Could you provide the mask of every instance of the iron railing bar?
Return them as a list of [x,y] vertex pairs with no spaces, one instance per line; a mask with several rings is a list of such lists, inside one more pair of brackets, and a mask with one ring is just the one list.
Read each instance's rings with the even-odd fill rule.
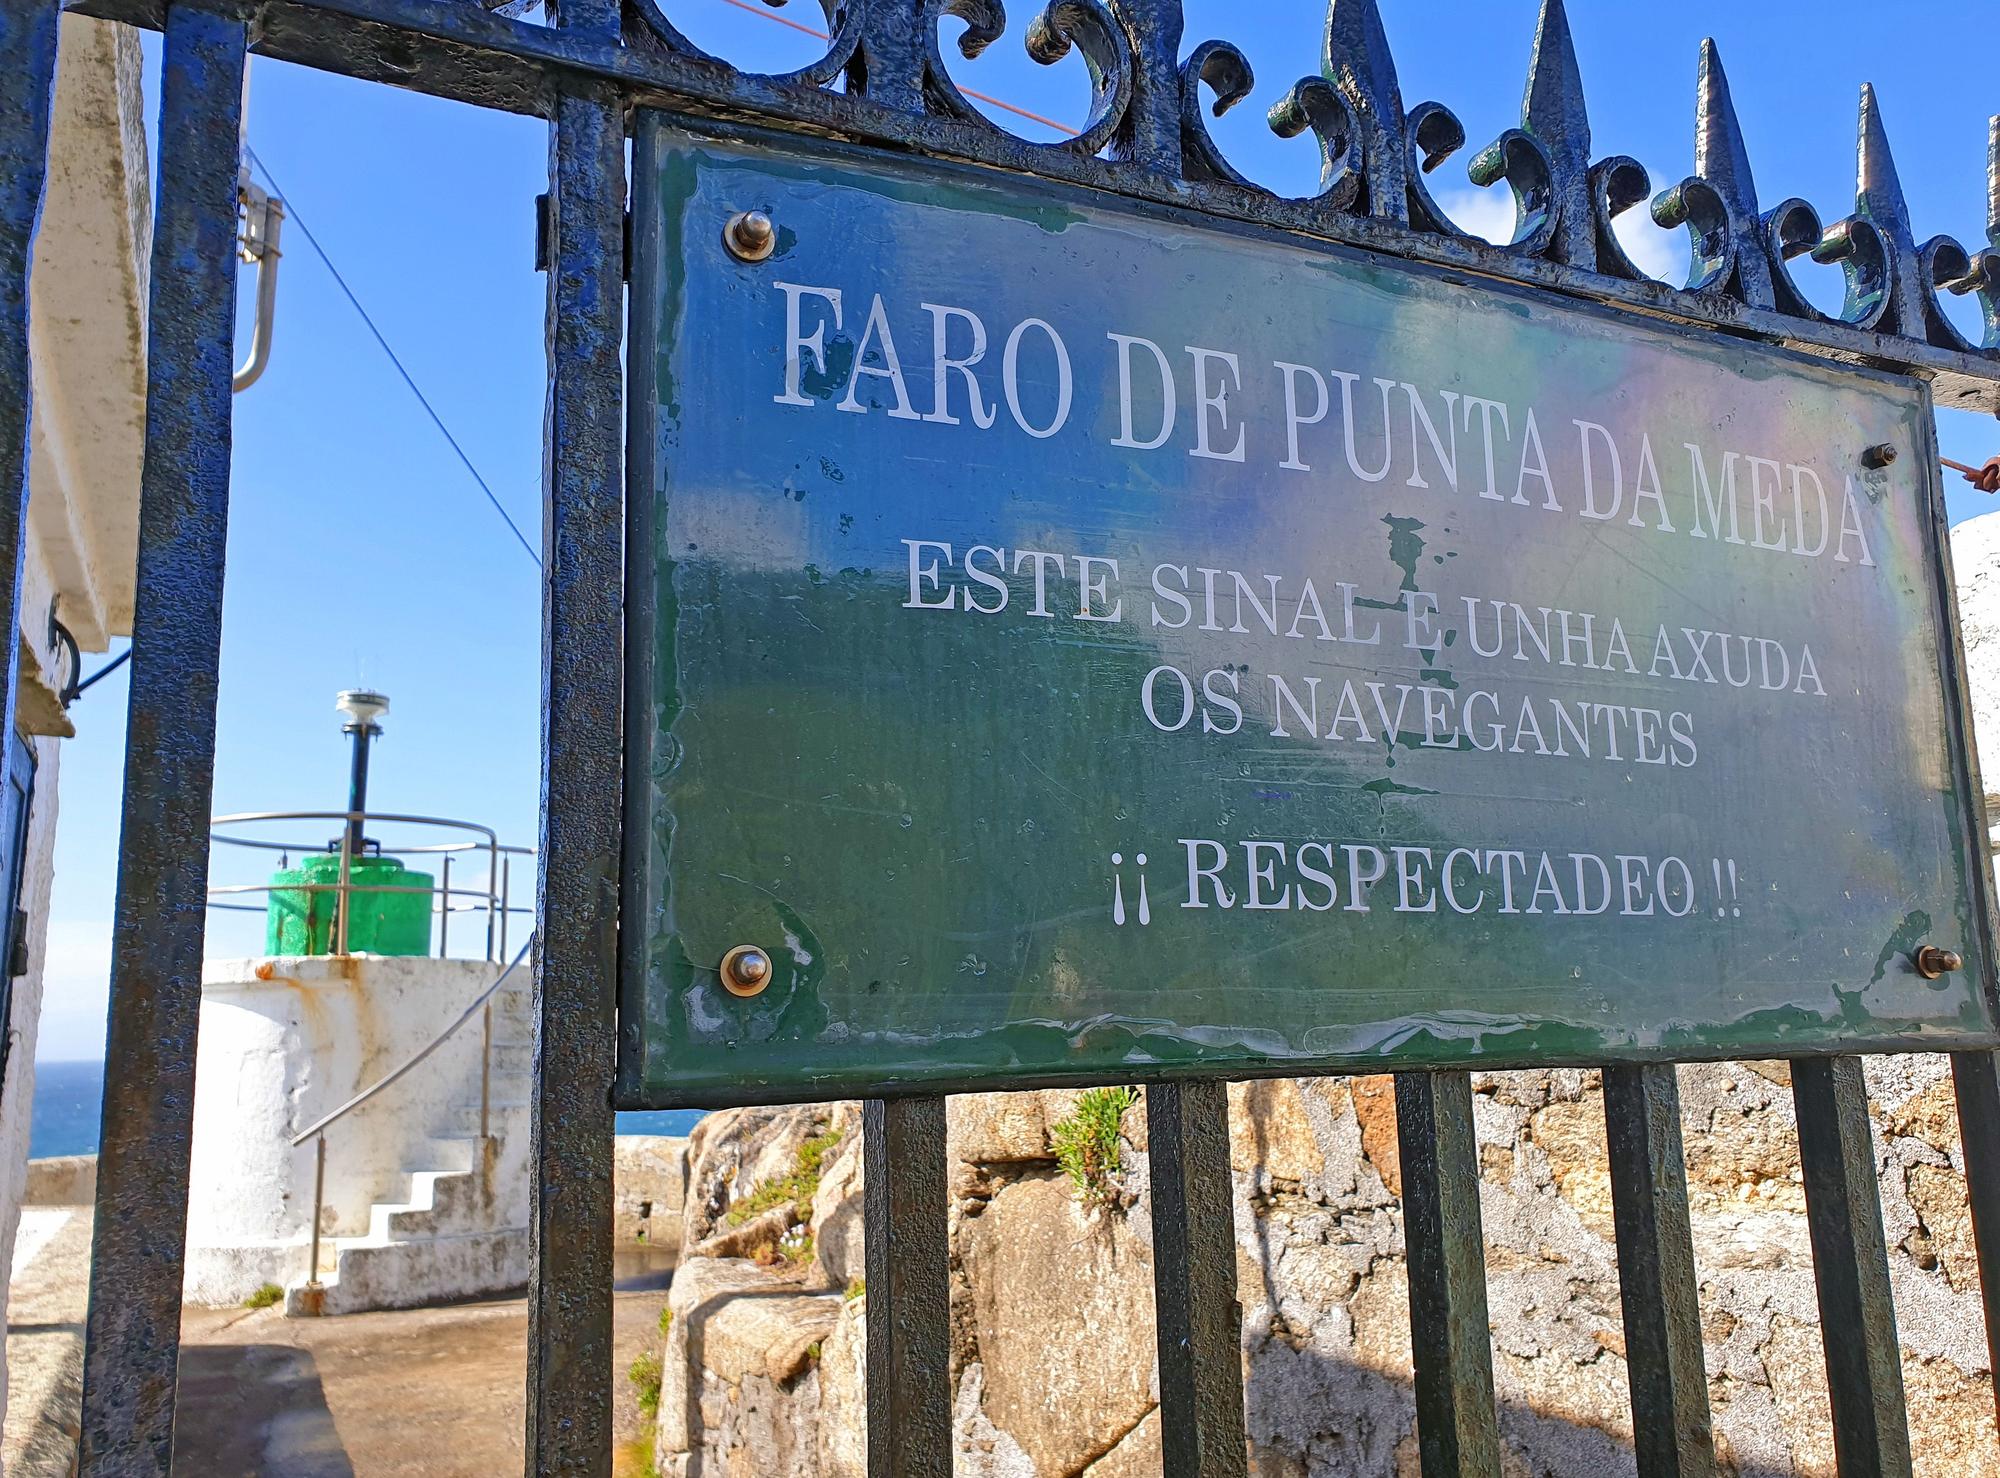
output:
[[350,914],[350,895],[352,887],[353,844],[349,832],[343,831],[339,852],[339,870],[334,902],[333,954],[345,956],[349,953],[348,929]]
[[491,1080],[491,1061],[493,1041],[492,1007],[490,998],[482,1005],[482,1039],[480,1093],[480,1137],[482,1141],[490,1140]]
[[2000,1053],[1985,1051],[1953,1054],[1954,1087],[1989,1352],[1989,1367],[1995,1387],[1996,1415],[2000,1415]]
[[868,1100],[863,1105],[864,1258],[866,1281],[866,1441],[868,1478],[948,1478],[952,1470],[952,1395],[950,1381],[949,1249],[945,1098],[927,1096],[892,1100]]
[[489,959],[493,958],[495,937],[495,911],[499,903],[498,895],[500,856],[497,843],[489,844],[485,892],[486,926],[485,956]]
[[184,3],[167,9],[158,132],[158,181],[147,328],[147,390],[119,861],[110,980],[106,1065],[84,1364],[79,1465],[84,1478],[167,1476],[172,1458],[201,978],[231,450],[231,357],[236,305],[236,191],[247,22]]
[[[211,835],[211,844],[287,853],[297,853],[303,856],[330,854],[331,850],[322,842],[272,841]],[[374,855],[393,857],[490,850],[487,843],[474,841],[404,846],[378,846]],[[533,848],[500,846],[497,850],[502,854],[533,855]]]
[[1796,1059],[1791,1070],[1838,1471],[1845,1478],[1911,1478],[1912,1457],[1877,1178],[1877,1163],[1861,1059],[1853,1055]]
[[[541,830],[538,847],[536,1009],[525,1472],[609,1476],[613,1436],[612,1299],[614,997],[622,796],[622,592],[625,120],[616,91],[604,87],[558,98],[550,138],[550,230],[546,333],[550,370],[544,453]],[[617,0],[570,0],[556,14],[566,34],[616,32]]]
[[397,1081],[425,1060],[487,1006],[533,948],[535,936],[531,934],[514,959],[478,997],[450,1024],[425,1046],[394,1069],[292,1138],[291,1143],[294,1149],[317,1135]]
[[1395,1091],[1420,1460],[1424,1478],[1501,1478],[1501,1460],[1494,1393],[1479,1191],[1479,1169],[1469,1073],[1462,1071],[1397,1073]]
[[[415,894],[437,897],[442,890],[434,886],[429,888],[412,885],[323,882],[317,883],[300,882],[223,885],[212,885],[206,890],[211,897],[273,891],[294,892],[335,892],[344,890],[355,893]],[[459,889],[453,891],[477,897],[484,895],[477,890]],[[477,911],[476,906],[458,911]]]
[[497,843],[497,833],[482,824],[442,817],[356,810],[352,811],[274,811],[224,814],[208,818],[208,828],[282,820],[333,820],[450,827],[470,831]]
[[1247,1471],[1241,1353],[1241,1311],[1237,1296],[1227,1084],[1217,1081],[1150,1085],[1146,1091],[1157,1349],[1165,1478],[1241,1478]]
[[309,1257],[307,1287],[320,1287],[321,1249],[327,1143],[323,1131],[316,1140],[315,1157],[314,1199],[310,1228]]
[[1671,1064],[1607,1066],[1602,1077],[1622,1313],[1637,1465],[1640,1478],[1713,1478],[1716,1466],[1689,1215],[1677,1069]]

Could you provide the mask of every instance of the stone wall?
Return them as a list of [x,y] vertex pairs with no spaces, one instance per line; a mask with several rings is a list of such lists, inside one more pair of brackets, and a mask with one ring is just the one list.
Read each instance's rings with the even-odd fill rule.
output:
[[[1087,1211],[1055,1165],[1048,1135],[1076,1095],[1047,1092],[949,1100],[956,1458],[961,1478],[1150,1478],[1160,1472],[1144,1105],[1126,1115],[1124,1163],[1112,1205]],[[1247,1415],[1256,1478],[1415,1477],[1417,1465],[1393,1097],[1387,1077],[1239,1083],[1229,1093]],[[814,1255],[800,1266],[772,1256],[771,1238],[716,1246],[729,1204],[785,1170],[812,1134],[856,1122],[850,1105],[711,1115],[690,1141],[689,1236],[731,1256],[691,1259],[676,1278],[657,1446],[667,1478],[862,1478],[866,1292],[859,1287],[859,1133],[847,1133],[825,1169],[813,1207]],[[1510,1478],[1634,1474],[1600,1087],[1594,1072],[1553,1071],[1475,1076],[1495,1376]],[[1747,1478],[1835,1472],[1788,1071],[1779,1063],[1681,1068],[1693,1224],[1717,1443],[1727,1472]],[[1929,1056],[1874,1059],[1868,1070],[1918,1475],[2000,1478],[2000,1454],[1947,1058]]]
[[618,1243],[639,1242],[677,1252],[682,1240],[688,1141],[683,1136],[619,1135],[614,1140],[613,1170],[614,1192],[614,1238]]

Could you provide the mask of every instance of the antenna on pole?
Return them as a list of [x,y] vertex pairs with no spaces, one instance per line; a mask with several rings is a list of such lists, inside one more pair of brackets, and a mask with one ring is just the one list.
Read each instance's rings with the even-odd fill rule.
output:
[[352,737],[350,784],[347,806],[348,816],[344,844],[345,854],[352,859],[362,857],[365,845],[363,814],[366,808],[369,752],[371,740],[381,735],[382,730],[376,720],[389,712],[389,699],[383,694],[365,689],[343,690],[337,697],[335,710],[345,716],[341,730]]

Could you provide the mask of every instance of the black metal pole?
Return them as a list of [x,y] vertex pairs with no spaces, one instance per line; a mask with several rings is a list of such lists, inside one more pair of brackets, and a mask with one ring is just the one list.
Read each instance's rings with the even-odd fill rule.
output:
[[358,859],[362,854],[364,825],[362,814],[366,807],[368,768],[370,741],[382,732],[379,725],[357,722],[344,725],[344,731],[352,736],[350,783],[347,803],[346,850],[349,857]]

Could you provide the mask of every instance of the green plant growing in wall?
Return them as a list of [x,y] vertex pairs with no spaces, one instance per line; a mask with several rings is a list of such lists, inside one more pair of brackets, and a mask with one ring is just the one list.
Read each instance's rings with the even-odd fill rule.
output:
[[628,1378],[636,1389],[638,1405],[649,1421],[657,1417],[661,1396],[664,1368],[661,1355],[648,1348],[636,1356],[628,1369]]
[[833,1128],[807,1139],[798,1150],[791,1172],[763,1181],[729,1208],[724,1218],[727,1225],[737,1227],[765,1212],[790,1202],[799,1221],[809,1220],[826,1158],[841,1143],[842,1132]]
[[1107,1087],[1088,1090],[1080,1095],[1073,1111],[1055,1124],[1051,1133],[1059,1166],[1069,1176],[1084,1206],[1108,1205],[1113,1198],[1113,1178],[1122,1170],[1121,1139],[1123,1115],[1138,1102],[1138,1090],[1130,1087]]
[[244,1308],[252,1310],[259,1310],[277,1305],[284,1299],[284,1290],[277,1284],[268,1282],[262,1285],[244,1300]]

